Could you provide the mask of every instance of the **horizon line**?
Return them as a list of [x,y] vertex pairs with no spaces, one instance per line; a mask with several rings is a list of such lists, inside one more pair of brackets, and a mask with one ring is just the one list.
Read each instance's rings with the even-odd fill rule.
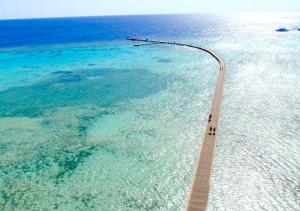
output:
[[300,12],[300,10],[291,10],[271,11],[266,11],[260,10],[262,11],[234,11],[214,12],[197,12],[185,13],[187,12],[179,13],[157,13],[131,14],[121,14],[101,15],[89,15],[69,16],[58,16],[38,17],[34,17],[14,18],[0,18],[0,21],[17,20],[26,20],[45,19],[51,19],[70,18],[80,18],[99,17],[109,17],[128,16],[146,16],[165,15],[191,15],[210,14],[228,14],[247,13],[272,13],[291,12]]

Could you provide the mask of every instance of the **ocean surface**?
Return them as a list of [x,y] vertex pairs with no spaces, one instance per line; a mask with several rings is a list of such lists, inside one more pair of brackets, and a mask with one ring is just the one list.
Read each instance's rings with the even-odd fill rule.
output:
[[161,45],[135,47],[125,37],[134,36],[193,44],[213,49],[225,59],[227,67],[220,126],[208,210],[300,210],[300,12],[276,13],[250,13],[222,14],[129,16],[61,18],[0,21],[0,210],[184,210],[186,205],[211,101],[218,71],[218,63],[206,53],[184,47]]

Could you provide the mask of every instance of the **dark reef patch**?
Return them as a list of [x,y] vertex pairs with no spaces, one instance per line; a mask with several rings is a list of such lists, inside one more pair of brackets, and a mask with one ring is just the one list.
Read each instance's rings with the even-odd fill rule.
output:
[[56,74],[72,74],[72,71],[57,71],[50,73],[53,74],[55,75]]
[[58,179],[59,180],[63,178],[65,174],[72,174],[74,171],[78,166],[81,163],[87,158],[91,155],[92,155],[92,151],[95,150],[95,147],[91,147],[89,148],[80,150],[75,152],[71,151],[65,150],[62,152],[61,152],[63,156],[61,158],[61,156],[55,159],[59,167],[61,167],[62,170],[57,174],[56,179]]
[[[21,108],[16,112],[14,116],[16,117],[25,116],[32,118],[37,117],[43,114],[42,110],[40,108],[36,107],[32,106],[34,107],[28,108],[28,107],[23,109]],[[11,104],[12,107],[15,105]]]
[[[87,131],[89,126],[96,120],[97,116],[101,116],[103,112],[100,111],[93,114],[77,116],[78,121],[73,122],[72,120],[66,122],[61,130],[56,129],[57,121],[61,121],[59,120],[46,118],[41,122],[45,129],[50,130],[54,130],[55,134],[47,138],[47,141],[41,143],[30,145],[32,144],[25,143],[21,145],[15,145],[11,143],[6,143],[0,144],[0,152],[8,151],[13,149],[17,152],[21,150],[31,155],[25,159],[24,158],[11,161],[8,159],[0,162],[0,175],[4,175],[9,176],[13,171],[19,175],[32,174],[30,173],[39,174],[44,174],[44,172],[48,172],[47,174],[57,183],[66,175],[71,175],[79,165],[96,150],[96,145],[87,143]],[[53,175],[49,174],[53,168],[58,169],[56,174]],[[23,155],[17,153],[16,157],[19,157]]]
[[[19,87],[13,88],[0,92],[0,117],[11,116],[24,116],[35,117],[42,114],[46,110],[52,110],[57,107],[86,105],[85,104],[100,106],[112,106],[120,102],[127,101],[136,98],[143,98],[162,90],[166,89],[172,78],[165,75],[156,74],[144,69],[85,69],[76,71],[57,71],[51,74],[53,77],[49,79],[30,86]],[[89,80],[92,76],[94,80]]]
[[27,69],[37,69],[41,67],[37,66],[28,66],[24,65],[26,66],[22,66],[22,68]]
[[171,61],[171,59],[158,59],[157,62],[162,63],[170,63]]
[[82,78],[80,74],[65,74],[63,75],[62,75],[55,79],[54,82],[62,83],[71,82],[80,82],[78,81],[82,80]]
[[288,32],[289,30],[285,28],[279,28],[275,30],[278,32]]
[[[73,174],[78,166],[86,159],[93,154],[96,149],[94,146],[86,147],[82,147],[79,149],[73,150],[61,149],[57,149],[58,146],[54,146],[53,145],[54,149],[45,149],[50,146],[45,145],[41,145],[36,148],[37,152],[36,156],[34,160],[27,160],[11,163],[7,165],[1,165],[1,169],[0,173],[4,176],[3,179],[9,179],[12,172],[16,173],[20,175],[29,175],[33,173],[38,174],[44,174],[44,172],[48,172],[48,176],[54,181],[52,182],[58,183],[62,181],[66,177],[64,176],[69,176]],[[49,174],[53,167],[58,167],[57,173],[53,175]]]

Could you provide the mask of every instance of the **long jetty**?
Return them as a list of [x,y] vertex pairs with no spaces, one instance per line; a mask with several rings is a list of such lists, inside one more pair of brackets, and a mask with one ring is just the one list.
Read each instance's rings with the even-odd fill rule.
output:
[[[199,156],[197,162],[191,190],[190,191],[189,199],[187,207],[187,211],[205,211],[207,206],[210,189],[214,157],[216,145],[216,138],[218,130],[220,111],[221,106],[223,89],[225,74],[226,66],[224,61],[218,54],[213,51],[209,49],[193,45],[179,43],[177,42],[159,41],[157,40],[143,39],[132,37],[128,37],[127,40],[144,42],[151,44],[167,44],[188,47],[200,50],[206,52],[216,59],[219,64],[219,72],[218,77],[210,110],[207,121],[207,124]],[[135,44],[135,46],[142,46],[139,44]]]

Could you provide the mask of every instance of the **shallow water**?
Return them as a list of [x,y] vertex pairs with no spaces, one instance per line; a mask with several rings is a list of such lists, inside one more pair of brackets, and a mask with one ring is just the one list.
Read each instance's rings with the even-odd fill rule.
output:
[[[297,59],[300,55],[299,13],[275,13],[267,14],[205,15],[118,17],[13,21],[0,21],[1,30],[0,35],[0,129],[0,209],[9,210],[21,209],[38,210],[42,209],[51,210],[182,210],[186,205],[204,127],[214,88],[218,65],[214,59],[202,52],[187,48],[157,45],[136,48],[128,41],[122,39],[129,35],[137,35],[196,44],[214,49],[225,59],[228,69],[226,77],[220,127],[212,185],[209,202],[209,210],[299,210],[300,147],[299,143],[300,113],[300,64]],[[14,34],[15,39],[4,39],[11,31],[22,26],[24,30]],[[40,38],[33,41],[26,36],[26,27],[35,27],[30,36]],[[65,33],[54,36],[60,25],[67,27]],[[74,34],[73,29],[79,25],[86,29]],[[48,24],[54,30],[42,34]],[[289,32],[276,32],[277,28],[288,28]]]

